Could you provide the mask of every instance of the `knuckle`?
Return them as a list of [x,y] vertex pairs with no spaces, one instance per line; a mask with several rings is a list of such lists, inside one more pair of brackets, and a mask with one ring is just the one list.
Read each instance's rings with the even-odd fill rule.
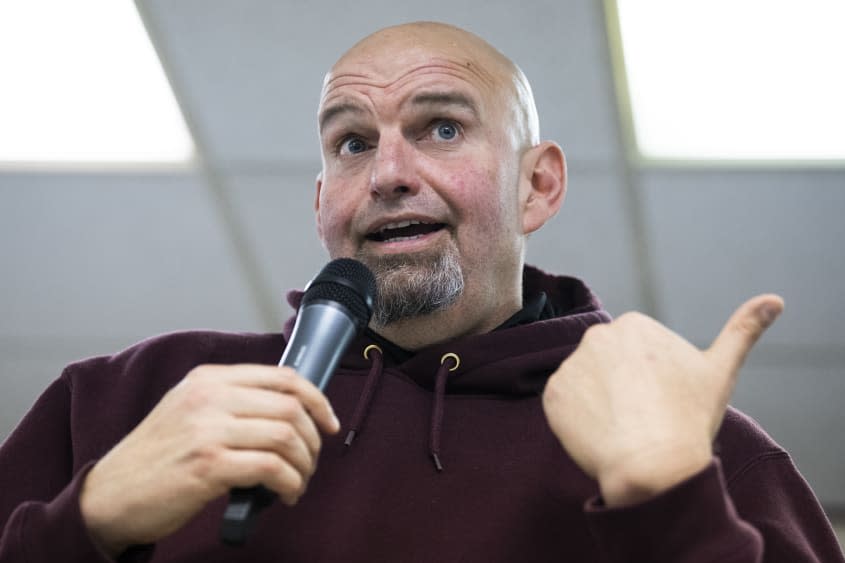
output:
[[215,366],[211,364],[201,364],[196,366],[187,373],[184,379],[187,381],[192,381],[206,377],[215,370]]
[[306,482],[302,474],[283,462],[278,457],[274,460],[266,460],[266,465],[261,468],[262,474],[265,482],[274,483],[276,491],[282,495],[285,495],[294,499],[298,498],[304,489]]
[[192,473],[201,480],[207,480],[214,470],[219,464],[222,453],[220,449],[211,445],[202,445],[194,450],[190,455],[191,459]]
[[270,482],[277,480],[278,476],[283,469],[282,466],[282,462],[276,455],[267,455],[255,463],[255,467],[258,474],[263,477],[263,480]]
[[629,311],[619,316],[616,320],[617,323],[626,325],[630,324],[634,324],[646,322],[650,318],[640,312],[636,311]]
[[306,484],[310,479],[316,472],[317,468],[317,464],[316,460],[313,460],[309,465],[305,477]]
[[301,379],[298,375],[296,371],[289,367],[285,366],[278,367],[280,380],[289,385],[294,385]]
[[292,446],[297,436],[295,430],[288,424],[278,424],[273,431],[273,435],[271,438],[277,449],[286,450]]
[[[609,324],[595,324],[587,328],[583,334],[582,339],[584,341],[591,341],[603,339],[607,337],[607,334],[610,328]],[[619,322],[618,320],[614,322]]]
[[560,379],[556,373],[549,380],[542,393],[542,404],[545,409],[549,408],[561,398]]
[[588,327],[584,332],[584,337],[593,336],[599,334],[607,329],[607,324],[595,324]]
[[290,485],[293,492],[298,496],[302,494],[305,490],[306,482],[305,478],[299,472],[293,471],[289,479]]
[[279,416],[283,419],[288,420],[292,420],[298,417],[302,409],[302,406],[298,399],[289,395],[283,395],[280,397],[279,408]]
[[735,332],[736,332],[743,336],[751,338],[756,338],[762,330],[760,323],[754,319],[749,317],[742,317],[735,322],[733,326]]
[[216,395],[214,386],[207,384],[207,380],[189,383],[184,389],[181,398],[185,408],[189,411],[198,410],[209,405],[214,403]]

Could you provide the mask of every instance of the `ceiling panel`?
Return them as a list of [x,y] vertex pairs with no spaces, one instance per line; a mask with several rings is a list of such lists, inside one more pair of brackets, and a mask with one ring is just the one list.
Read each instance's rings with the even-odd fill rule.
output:
[[274,326],[279,327],[292,312],[284,298],[289,289],[302,289],[330,258],[318,239],[315,222],[314,208],[316,168],[301,167],[282,174],[246,174],[228,177],[231,201],[245,230],[246,237],[265,276],[265,283],[271,293],[268,297],[276,320]]
[[3,312],[0,316],[0,337],[124,336],[138,338],[159,332],[196,327],[239,329],[259,328],[257,310],[205,187],[191,174],[4,174],[0,175],[0,262],[11,275],[0,276]]
[[222,0],[141,0],[152,32],[165,58],[182,102],[188,109],[201,140],[220,169],[284,166],[287,161],[317,161],[319,152],[315,121],[320,86],[324,75],[336,58],[357,40],[382,26],[419,19],[450,21],[481,34],[519,63],[532,81],[539,106],[544,136],[561,141],[572,159],[605,161],[619,156],[613,100],[604,34],[595,33],[603,28],[600,3],[585,0],[562,3],[550,1],[537,2],[533,10],[514,10],[512,2],[476,0],[433,0],[423,4],[366,0],[352,4],[334,1],[308,4],[296,1],[261,0],[244,4]]
[[801,346],[842,348],[845,344],[845,301],[841,298],[845,280],[845,222],[841,221],[845,204],[845,170],[747,171],[665,171],[644,172],[642,182],[650,247],[654,258],[656,294],[660,297],[664,320],[682,333],[703,343],[710,341],[735,307],[756,293],[779,292],[786,300],[786,312],[766,336],[767,342]]
[[620,188],[621,179],[616,172],[574,167],[570,169],[567,194],[562,208],[557,216],[529,238],[527,261],[551,272],[568,274],[581,278],[598,294],[606,308],[615,316],[630,310],[643,310],[646,305],[642,294],[640,265],[635,258],[635,237],[627,206],[627,199]]

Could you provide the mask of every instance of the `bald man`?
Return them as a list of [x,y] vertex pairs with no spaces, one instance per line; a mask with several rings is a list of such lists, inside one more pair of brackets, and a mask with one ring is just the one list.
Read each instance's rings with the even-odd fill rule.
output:
[[[263,335],[181,333],[149,340],[119,354],[71,365],[41,398],[0,452],[1,562],[20,561],[550,561],[751,562],[842,561],[842,557],[823,512],[786,453],[745,416],[726,406],[745,354],[784,306],[778,296],[760,295],[739,307],[708,350],[700,351],[650,318],[628,313],[613,322],[587,287],[574,278],[552,276],[524,264],[526,238],[559,211],[566,189],[565,157],[558,145],[539,139],[537,114],[528,80],[512,62],[475,35],[444,24],[416,23],[381,30],[349,49],[326,76],[318,109],[322,159],[315,204],[318,234],[331,257],[357,257],[375,272],[380,293],[369,329],[350,346],[325,395],[290,369],[273,367],[291,333]],[[276,492],[281,500],[263,513],[245,548],[220,546],[217,533],[228,489],[260,484]],[[290,302],[296,308],[303,294],[293,291]]]

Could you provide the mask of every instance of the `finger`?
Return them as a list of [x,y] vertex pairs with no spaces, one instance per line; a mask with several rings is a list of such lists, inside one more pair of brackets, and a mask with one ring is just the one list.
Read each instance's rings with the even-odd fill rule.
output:
[[304,409],[296,396],[275,390],[269,390],[265,388],[234,386],[228,389],[226,393],[227,403],[226,408],[228,412],[238,417],[263,418],[277,420],[285,420],[293,418],[294,413],[297,409],[304,412]]
[[304,492],[308,479],[294,467],[272,452],[249,450],[227,450],[221,457],[218,466],[218,477],[223,486],[224,491],[234,487],[250,487],[261,484],[277,493],[282,501],[289,505],[295,504]]
[[[268,391],[262,391],[262,393],[268,393],[276,396],[260,406],[275,409],[265,413],[259,414],[249,409],[250,403],[244,404],[240,414],[240,418],[261,418],[285,422],[291,425],[296,434],[301,437],[312,456],[316,457],[320,450],[321,439],[320,434],[314,421],[296,396]],[[250,397],[245,400],[249,401]]]
[[263,419],[238,419],[227,425],[225,430],[224,445],[230,448],[246,450],[262,450],[275,453],[301,473],[308,476],[312,475],[315,467],[316,452],[310,448],[294,426],[286,422],[274,421]]
[[284,372],[291,375],[284,378],[283,384],[285,392],[296,395],[308,413],[320,429],[327,433],[333,434],[339,431],[340,424],[326,396],[312,383],[299,375],[290,368],[278,368]]
[[736,310],[725,325],[707,352],[708,356],[721,365],[730,373],[734,375],[738,372],[750,350],[765,330],[773,323],[785,307],[782,298],[773,294],[766,294],[757,296],[747,301]]
[[212,365],[202,366],[204,373],[222,378],[227,382],[235,385],[251,387],[256,387],[296,395],[322,431],[333,434],[339,431],[340,425],[325,395],[310,382],[296,373],[293,369],[286,367],[270,366],[254,364],[241,364],[232,366]]
[[259,388],[238,386],[231,389],[227,396],[229,402],[228,407],[229,412],[239,418],[263,419],[289,423],[304,441],[308,449],[314,457],[318,454],[321,444],[320,434],[314,422],[296,395]]

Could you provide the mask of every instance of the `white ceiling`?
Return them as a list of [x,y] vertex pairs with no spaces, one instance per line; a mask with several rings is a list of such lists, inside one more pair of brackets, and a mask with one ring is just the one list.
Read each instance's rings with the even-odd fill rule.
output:
[[548,270],[584,277],[597,291],[614,315],[635,308],[652,314],[699,345],[706,345],[734,307],[746,297],[762,291],[779,291],[787,301],[787,312],[751,356],[734,401],[764,423],[775,438],[788,446],[826,504],[845,507],[845,442],[829,439],[845,425],[839,402],[845,394],[845,305],[840,297],[845,275],[842,246],[845,241],[845,167],[824,169],[683,169],[640,169],[628,162],[618,118],[601,3],[593,0],[514,2],[477,0],[318,2],[266,0],[145,0],[138,3],[199,147],[199,165],[182,170],[0,171],[0,400],[0,439],[9,433],[40,391],[68,362],[89,355],[108,353],[154,333],[189,328],[274,330],[288,313],[282,298],[286,288],[302,286],[327,258],[316,239],[312,216],[313,184],[320,166],[315,121],[317,98],[323,74],[339,54],[359,38],[384,25],[419,19],[447,21],[481,34],[522,66],[534,86],[544,137],[560,141],[570,161],[570,186],[563,212],[531,240],[528,260]]

